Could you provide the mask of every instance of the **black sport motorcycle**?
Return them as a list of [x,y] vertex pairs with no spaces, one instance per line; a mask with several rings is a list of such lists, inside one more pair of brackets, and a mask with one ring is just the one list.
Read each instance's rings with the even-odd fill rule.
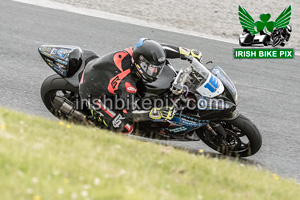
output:
[[[220,67],[216,66],[209,70],[196,59],[191,57],[190,60],[191,65],[179,71],[175,71],[170,62],[168,62],[157,80],[151,83],[144,82],[139,84],[138,91],[139,95],[143,97],[156,98],[162,97],[167,95],[174,98],[173,104],[177,107],[176,112],[173,117],[169,119],[161,118],[148,121],[138,122],[134,122],[135,130],[134,134],[150,138],[183,141],[202,141],[211,148],[225,155],[238,156],[245,157],[250,156],[258,152],[262,144],[262,138],[256,126],[247,118],[238,112],[236,108],[238,99],[237,91],[234,85],[228,76]],[[79,94],[79,85],[85,66],[90,62],[100,57],[96,53],[72,46],[59,46],[43,45],[38,48],[39,52],[44,60],[56,73],[50,77],[46,78],[41,87],[41,97],[48,110],[55,116],[60,119],[68,120],[78,123],[94,125],[92,119],[90,110],[86,107],[77,108],[76,104],[81,100]]]

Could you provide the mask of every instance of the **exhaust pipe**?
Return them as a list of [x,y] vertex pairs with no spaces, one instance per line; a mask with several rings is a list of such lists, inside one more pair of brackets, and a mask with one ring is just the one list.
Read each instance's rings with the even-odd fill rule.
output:
[[56,96],[53,101],[54,104],[58,109],[60,111],[66,115],[67,115],[67,117],[73,120],[81,122],[86,122],[86,115],[78,111],[74,108],[74,104],[66,99],[62,97]]

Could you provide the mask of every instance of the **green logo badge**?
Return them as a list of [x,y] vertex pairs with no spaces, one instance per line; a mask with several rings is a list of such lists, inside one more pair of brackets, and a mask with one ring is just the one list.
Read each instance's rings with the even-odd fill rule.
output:
[[[275,47],[282,47],[286,45],[290,38],[292,30],[290,23],[291,15],[291,6],[286,7],[281,14],[277,17],[275,21],[271,20],[271,13],[263,14],[259,14],[259,19],[261,20],[255,21],[249,13],[243,7],[239,6],[238,8],[238,12],[240,23],[243,29],[243,33],[239,36],[239,44],[242,46],[251,46],[260,47],[272,45],[270,46]],[[261,49],[234,49],[234,58],[238,59],[245,58],[293,58],[294,53],[292,49],[282,49],[279,51],[275,49]]]

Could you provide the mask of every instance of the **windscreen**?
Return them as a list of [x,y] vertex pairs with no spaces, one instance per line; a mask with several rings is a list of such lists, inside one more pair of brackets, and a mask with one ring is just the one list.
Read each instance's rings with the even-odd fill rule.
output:
[[[197,60],[194,57],[191,64],[191,66],[179,71],[177,76],[173,84],[174,84],[174,88],[185,88],[185,90],[195,92],[203,96],[212,98],[219,95],[224,91],[224,87],[221,81],[216,77],[203,65]],[[176,89],[179,90],[181,89]]]
[[204,79],[208,79],[210,72],[208,69],[197,60],[194,57],[193,59],[192,64],[191,68],[192,67],[194,71],[198,72]]
[[212,98],[220,94],[224,91],[224,87],[221,81],[210,72],[207,68],[194,58],[193,59],[192,66],[191,66],[193,70],[194,71],[198,73],[202,79],[200,83],[196,86],[196,90],[200,95]]

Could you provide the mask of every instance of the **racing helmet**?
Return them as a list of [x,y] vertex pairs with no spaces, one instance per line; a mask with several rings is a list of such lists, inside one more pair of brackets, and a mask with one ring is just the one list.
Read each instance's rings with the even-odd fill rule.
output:
[[134,65],[137,72],[142,78],[148,82],[152,82],[156,80],[159,76],[163,69],[166,63],[166,54],[162,46],[158,43],[150,39],[145,38],[141,38],[137,44],[135,46],[133,50],[132,55],[134,61]]

